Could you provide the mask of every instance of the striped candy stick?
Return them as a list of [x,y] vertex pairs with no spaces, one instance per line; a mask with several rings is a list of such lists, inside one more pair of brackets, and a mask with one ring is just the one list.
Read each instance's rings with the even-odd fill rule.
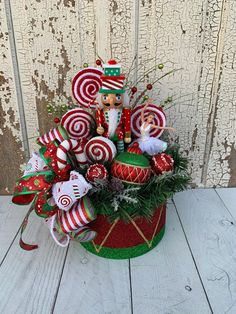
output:
[[88,198],[89,197],[84,197],[77,202],[76,202],[70,210],[66,211],[61,211],[58,217],[57,218],[57,223],[60,229],[63,233],[68,234],[71,232],[75,231],[80,230],[81,227],[83,227],[95,219],[96,217],[95,211],[93,207]]
[[63,126],[59,126],[57,127],[52,129],[47,133],[38,138],[36,141],[39,145],[45,145],[55,140],[56,140],[60,143],[64,141],[66,139],[68,139],[68,135],[66,131]]

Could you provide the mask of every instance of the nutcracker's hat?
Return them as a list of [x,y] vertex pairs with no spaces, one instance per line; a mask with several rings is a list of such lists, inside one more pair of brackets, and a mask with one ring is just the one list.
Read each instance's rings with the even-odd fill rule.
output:
[[99,92],[104,94],[105,93],[109,94],[110,93],[118,94],[123,93],[125,92],[124,85],[125,76],[121,73],[121,65],[116,62],[116,60],[112,59],[107,62],[107,64],[103,64],[104,74],[100,77],[102,82],[102,86]]

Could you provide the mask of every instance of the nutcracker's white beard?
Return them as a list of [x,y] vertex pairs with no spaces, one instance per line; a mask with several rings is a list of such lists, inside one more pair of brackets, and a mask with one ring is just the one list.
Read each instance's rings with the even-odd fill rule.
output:
[[108,132],[109,137],[112,137],[114,135],[118,125],[118,112],[121,110],[117,109],[109,109],[109,114],[108,112],[109,117],[109,121]]

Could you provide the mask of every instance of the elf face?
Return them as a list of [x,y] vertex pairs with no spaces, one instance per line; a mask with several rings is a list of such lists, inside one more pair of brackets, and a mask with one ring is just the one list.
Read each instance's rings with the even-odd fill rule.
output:
[[122,108],[123,102],[123,94],[102,94],[101,97],[101,101],[105,110],[114,109],[118,109]]

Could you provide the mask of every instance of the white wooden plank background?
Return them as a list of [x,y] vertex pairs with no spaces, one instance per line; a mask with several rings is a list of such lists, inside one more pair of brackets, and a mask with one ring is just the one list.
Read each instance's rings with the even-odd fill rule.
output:
[[[1,193],[11,192],[18,168],[24,163],[24,157],[29,155],[28,148],[36,148],[34,141],[36,136],[53,126],[52,117],[47,113],[46,106],[47,102],[58,103],[72,103],[71,80],[74,75],[82,66],[84,61],[93,66],[98,53],[104,60],[115,56],[122,64],[126,73],[135,54],[140,65],[131,73],[133,78],[139,76],[155,63],[165,63],[164,71],[173,68],[182,68],[182,70],[164,79],[149,95],[158,101],[173,94],[174,106],[167,110],[168,122],[173,123],[176,129],[174,140],[180,143],[184,152],[190,159],[190,167],[193,177],[193,184],[197,186],[235,186],[236,170],[236,140],[236,102],[235,67],[236,35],[235,28],[236,2],[232,0],[202,0],[198,1],[158,0],[118,0],[91,1],[57,0],[34,1],[0,0],[1,24],[0,38],[1,60],[1,68],[4,74],[0,81],[0,94],[1,98],[0,143],[2,147],[6,148],[6,138],[10,138],[9,151],[18,151],[20,158],[7,158],[7,154],[1,150],[1,158],[8,169],[11,165],[11,170],[1,176]],[[162,72],[157,70],[143,80],[142,86],[159,76]],[[6,90],[10,91],[10,98],[6,97]]]
[[[235,256],[236,234],[235,220],[225,205],[213,189],[206,189],[204,190],[194,190],[177,194],[174,199],[183,227],[185,233],[198,269],[214,313],[218,314],[225,313],[235,313],[236,309],[236,260]],[[235,188],[230,192],[235,194]]]
[[118,261],[100,258],[87,252],[77,244],[74,243],[70,246],[65,266],[55,307],[55,313],[119,313],[125,314],[131,313],[131,308],[129,270],[129,261],[127,260]]
[[0,250],[0,264],[12,243],[20,227],[22,222],[22,218],[26,213],[28,209],[28,206],[18,206],[14,205],[11,201],[11,196],[1,196],[0,213],[0,237],[1,241]]
[[150,253],[131,260],[131,276],[133,303],[133,311],[138,314],[145,313],[145,314],[154,313],[211,313],[207,300],[187,244],[177,215],[173,204],[169,204],[167,211],[167,223],[166,234],[163,241]]
[[216,191],[212,189],[204,190],[190,190],[176,195],[173,203],[168,204],[166,233],[160,244],[151,252],[143,256],[129,260],[117,261],[100,258],[87,252],[76,243],[71,243],[68,250],[57,247],[49,236],[48,231],[40,219],[35,216],[31,217],[31,223],[25,232],[24,239],[30,242],[39,244],[39,250],[29,252],[23,251],[18,244],[19,236],[18,231],[21,220],[25,216],[26,207],[19,208],[12,204],[9,197],[0,197],[0,215],[1,219],[0,232],[1,261],[0,266],[0,314],[19,313],[79,313],[83,314],[106,313],[146,313],[150,314],[163,313],[200,314],[211,313],[235,313],[236,301],[236,254],[235,207],[236,189],[221,189]]
[[[24,239],[30,243],[35,243],[39,244],[39,249],[34,251],[25,251],[20,248],[18,242],[20,238],[16,238],[10,250],[4,260],[0,268],[0,313],[50,313],[54,303],[67,250],[59,247],[49,238],[49,234],[41,219],[32,215],[31,220],[31,225],[25,230]],[[10,234],[12,226],[8,224]],[[19,208],[14,207],[15,211]],[[23,220],[24,215],[21,216]]]

